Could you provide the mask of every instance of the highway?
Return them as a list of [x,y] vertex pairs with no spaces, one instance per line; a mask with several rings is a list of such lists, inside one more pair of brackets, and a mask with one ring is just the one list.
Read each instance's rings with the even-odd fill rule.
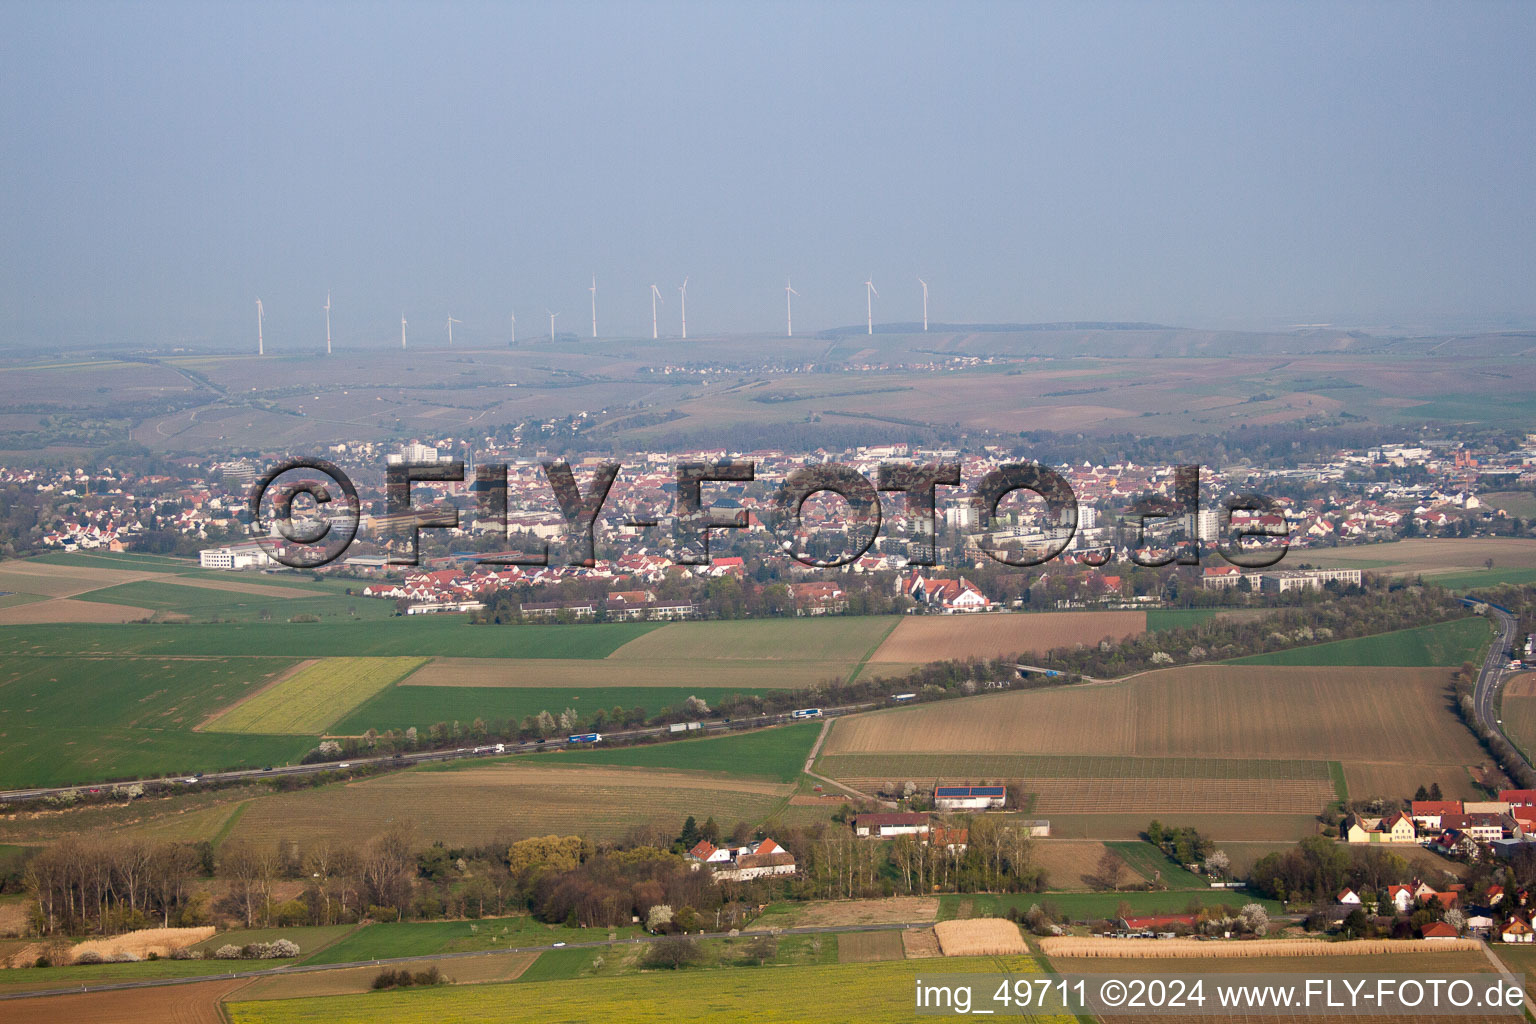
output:
[[[200,776],[175,776],[88,783],[66,786],[0,791],[0,802],[40,798],[75,791],[107,790],[139,784],[184,788],[189,791],[213,783],[258,780],[339,770],[343,764],[351,768],[373,767],[404,768],[426,763],[471,758],[482,758],[560,750],[575,747],[563,738],[504,745],[504,750],[497,752],[495,743],[449,749],[439,749],[373,757],[358,757],[306,764],[276,766],[205,773]],[[674,733],[666,726],[602,732],[604,741],[627,741],[650,737],[682,739],[782,724],[798,720],[787,712],[744,718],[702,721],[698,730]],[[884,702],[867,702],[858,704],[822,708],[821,718],[832,718],[884,706]]]
[[[1497,626],[1498,635],[1488,650],[1475,685],[1473,699],[1475,716],[1482,726],[1510,741],[1498,719],[1498,694],[1508,673],[1508,653],[1514,646],[1516,622],[1513,616],[1502,609],[1492,605],[1484,605]],[[1529,768],[1529,763],[1512,741],[1509,745]]]

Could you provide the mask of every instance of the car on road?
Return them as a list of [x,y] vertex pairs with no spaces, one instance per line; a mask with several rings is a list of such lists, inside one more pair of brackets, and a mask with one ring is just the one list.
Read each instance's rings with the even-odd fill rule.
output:
[[567,945],[565,941],[560,941],[552,944],[552,948],[562,948]]
[[337,765],[337,769],[347,769],[351,767],[350,762],[342,762]]

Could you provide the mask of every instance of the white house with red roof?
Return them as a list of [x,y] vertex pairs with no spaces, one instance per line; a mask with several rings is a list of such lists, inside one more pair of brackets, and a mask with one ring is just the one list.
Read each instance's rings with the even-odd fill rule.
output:
[[739,847],[718,847],[706,840],[702,840],[687,852],[686,856],[695,871],[707,865],[711,868],[714,881],[744,881],[763,877],[793,875],[797,869],[794,856],[770,838],[765,839]]

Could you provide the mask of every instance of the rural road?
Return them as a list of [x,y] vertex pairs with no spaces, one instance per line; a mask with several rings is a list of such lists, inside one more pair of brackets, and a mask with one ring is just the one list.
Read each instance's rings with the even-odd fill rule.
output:
[[[1498,635],[1487,652],[1476,682],[1473,696],[1474,712],[1479,724],[1510,741],[1498,719],[1498,694],[1507,674],[1508,652],[1514,647],[1516,620],[1507,610],[1491,604],[1485,604],[1497,625]],[[1526,766],[1530,768],[1530,763],[1514,742],[1509,743]]]
[[[188,787],[218,782],[231,782],[309,774],[337,770],[344,764],[350,767],[388,767],[401,768],[426,763],[471,758],[483,758],[564,749],[573,745],[564,740],[550,740],[505,745],[499,753],[493,744],[374,757],[358,757],[342,760],[205,773],[200,775],[173,776],[88,783],[66,786],[0,791],[0,802],[33,799],[82,790],[91,791],[135,785],[182,785]],[[702,736],[806,720],[787,713],[701,722],[699,729],[674,734],[667,725],[602,733],[604,739],[627,740],[652,737],[665,738],[698,738]],[[876,702],[821,708],[813,718],[832,718],[880,707]]]
[[[654,943],[670,936],[644,935],[628,938],[452,953],[423,954],[414,956],[363,960],[331,964],[299,965],[127,982],[107,982],[59,988],[0,993],[0,1001],[38,997],[151,988],[225,980],[250,979],[377,966],[381,967],[430,961],[462,960],[522,953],[539,953],[558,948],[584,949]],[[796,927],[737,932],[734,937],[833,934],[930,928],[934,921],[857,925]],[[733,937],[731,932],[694,933],[697,939],[720,939]]]

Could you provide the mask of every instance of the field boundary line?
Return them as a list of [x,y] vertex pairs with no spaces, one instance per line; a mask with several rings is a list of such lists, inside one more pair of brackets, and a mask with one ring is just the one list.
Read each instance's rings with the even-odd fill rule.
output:
[[192,728],[191,732],[203,732],[209,724],[261,694],[322,660],[318,657],[299,661],[288,669],[279,673],[266,683],[232,703],[211,712]]
[[893,622],[869,648],[850,674],[848,681],[851,685],[857,679],[874,655],[896,630],[903,620],[904,616],[892,616]]
[[251,802],[251,798],[239,802],[233,809],[211,841],[212,848],[216,851],[229,836]]

